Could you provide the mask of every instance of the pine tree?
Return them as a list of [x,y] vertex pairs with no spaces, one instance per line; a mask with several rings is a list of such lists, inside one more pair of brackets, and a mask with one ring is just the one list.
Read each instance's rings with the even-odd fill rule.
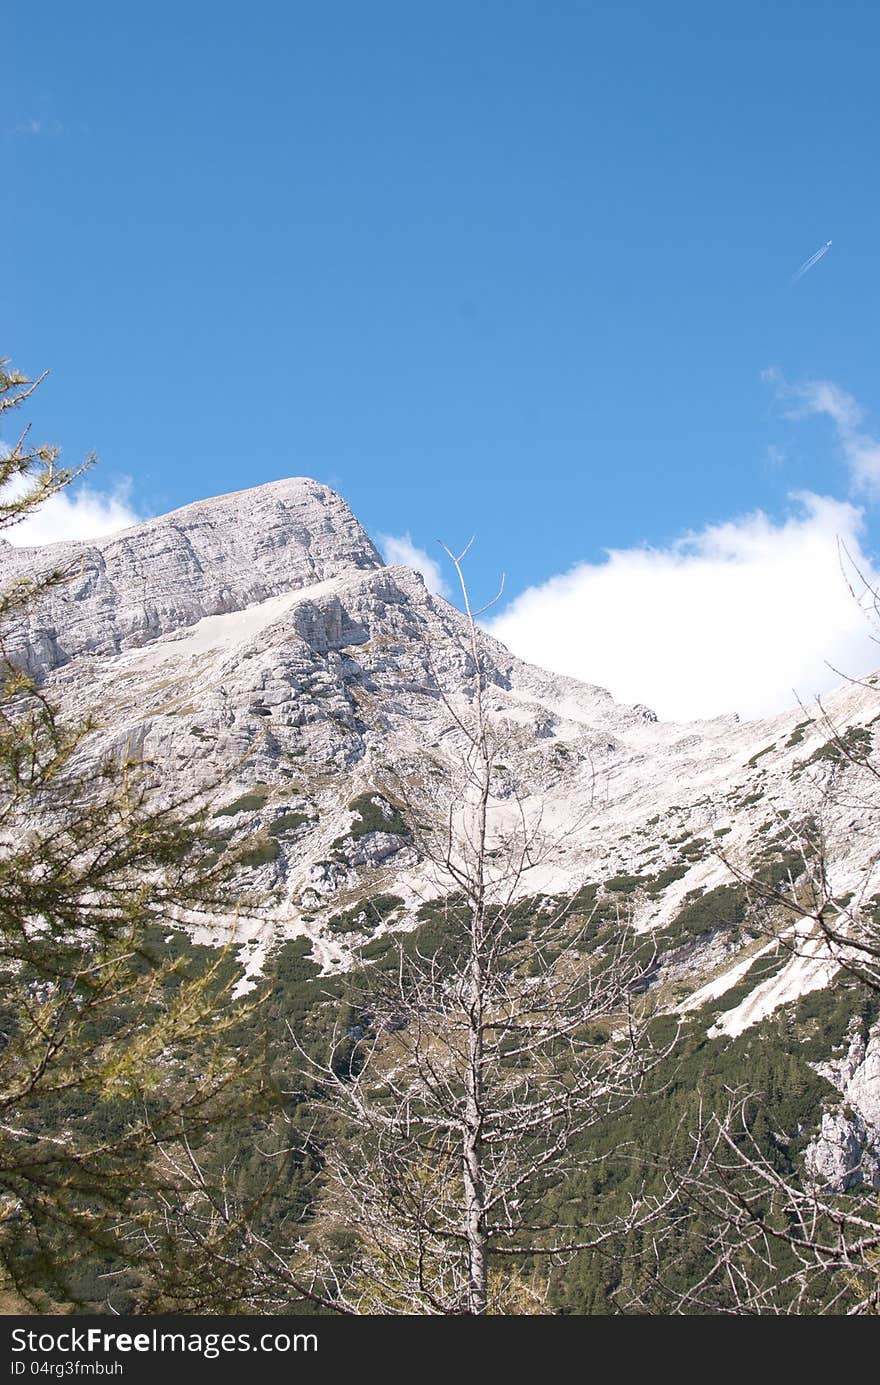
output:
[[[22,609],[38,604],[47,586],[65,581],[65,572],[54,572],[39,585],[12,584],[0,593],[0,1306],[50,1309],[58,1305],[161,1301],[163,1281],[181,1274],[167,1230],[179,1192],[169,1152],[192,1145],[206,1129],[234,1121],[249,1104],[248,1074],[229,1042],[236,1016],[229,1000],[235,970],[227,953],[196,949],[172,926],[181,913],[229,911],[203,812],[196,805],[163,802],[145,764],[101,758],[94,749],[93,724],[62,721],[47,691],[6,658],[6,635]],[[56,467],[57,449],[31,445],[27,426],[0,454],[0,528],[17,523],[65,486],[80,472]],[[20,408],[38,386],[0,362],[0,418]]]

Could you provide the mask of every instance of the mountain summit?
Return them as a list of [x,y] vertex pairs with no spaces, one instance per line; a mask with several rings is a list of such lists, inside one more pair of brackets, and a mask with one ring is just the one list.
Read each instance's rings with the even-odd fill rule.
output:
[[[280,939],[302,938],[325,972],[375,954],[396,931],[410,929],[439,886],[404,817],[408,791],[443,814],[453,806],[455,773],[463,752],[457,720],[470,714],[474,672],[465,618],[406,567],[387,566],[341,497],[312,480],[297,477],[197,503],[99,541],[0,551],[0,584],[60,569],[68,575],[13,631],[8,653],[47,683],[66,714],[100,713],[91,753],[136,754],[155,764],[174,793],[209,793],[220,851],[247,842],[242,883],[265,902],[258,919],[236,921],[236,940],[248,977],[255,977]],[[872,745],[879,698],[870,680],[843,687],[823,708],[742,724],[733,716],[687,725],[661,723],[645,708],[618,705],[604,690],[524,664],[488,635],[480,636],[486,707],[498,744],[494,789],[501,831],[505,814],[523,814],[556,841],[552,857],[524,875],[521,889],[533,899],[588,898],[658,939],[658,959],[650,980],[661,1004],[701,1019],[712,1034],[736,1036],[799,996],[829,985],[836,968],[817,946],[777,949],[769,970],[759,930],[749,931],[730,867],[798,873],[799,827],[822,811],[827,870],[840,897],[867,891],[876,856],[873,823],[879,785],[867,766],[836,754],[837,736]],[[226,939],[232,921],[217,918],[211,940]],[[831,792],[845,775],[846,794]]]
[[291,478],[188,505],[163,516],[97,540],[51,544],[38,548],[5,547],[0,555],[0,582],[60,569],[71,577],[30,622],[21,650],[31,670],[52,668],[86,652],[110,654],[138,646],[209,616],[241,610],[250,605],[355,570],[382,568],[382,558],[343,500],[329,488],[308,478]]

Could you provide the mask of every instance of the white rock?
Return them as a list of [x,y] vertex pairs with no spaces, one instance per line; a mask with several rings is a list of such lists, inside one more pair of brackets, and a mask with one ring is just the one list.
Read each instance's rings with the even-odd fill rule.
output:
[[839,1106],[823,1114],[820,1131],[806,1152],[806,1163],[816,1181],[832,1191],[841,1192],[860,1183],[880,1188],[880,1025],[875,1026],[866,1043],[860,1023],[856,1020],[851,1025],[847,1051],[843,1057],[814,1065],[817,1071],[837,1087],[844,1099]]

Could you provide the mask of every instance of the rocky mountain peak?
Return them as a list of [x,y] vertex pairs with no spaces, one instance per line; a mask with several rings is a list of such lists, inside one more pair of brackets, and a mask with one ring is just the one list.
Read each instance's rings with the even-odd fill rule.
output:
[[[307,937],[325,969],[349,966],[365,938],[332,922],[373,896],[402,900],[387,928],[412,926],[419,907],[437,891],[429,868],[402,832],[386,831],[382,812],[391,782],[442,809],[461,763],[460,717],[468,718],[474,686],[469,636],[460,611],[430,594],[415,571],[385,564],[342,498],[313,480],[294,478],[196,503],[98,541],[0,550],[0,582],[65,569],[69,578],[31,606],[5,644],[14,660],[45,678],[50,694],[71,718],[102,711],[92,753],[142,756],[179,791],[211,793],[220,844],[256,841],[247,869],[249,886],[272,903],[250,933],[236,920],[249,975],[255,974],[279,938]],[[620,706],[606,691],[524,664],[488,635],[481,636],[486,714],[498,746],[493,798],[501,832],[523,812],[558,840],[551,859],[529,872],[522,889],[549,899],[585,890],[667,944],[657,989],[687,987],[687,1010],[725,1001],[759,941],[739,929],[729,860],[798,869],[798,829],[823,806],[828,866],[840,897],[874,892],[876,782],[868,768],[839,756],[834,737],[846,734],[854,746],[873,746],[879,694],[869,679],[844,687],[822,707],[740,725],[732,716],[686,725],[658,722],[647,708]],[[828,984],[836,968],[822,955],[783,955],[776,970],[714,1022],[713,1034],[737,1035],[797,996]],[[841,804],[831,812],[831,780],[845,774],[848,782]],[[365,804],[369,830],[353,819]]]
[[[74,722],[99,710],[100,723],[82,752],[93,760],[140,758],[170,797],[204,801],[215,860],[231,863],[241,908],[194,925],[197,942],[234,945],[246,990],[294,943],[325,977],[384,961],[406,933],[433,947],[449,885],[424,847],[423,832],[456,819],[476,682],[470,633],[460,610],[428,592],[421,576],[404,566],[386,565],[343,499],[315,480],[293,478],[199,502],[98,541],[22,549],[0,546],[0,589],[12,580],[62,570],[69,576],[29,608],[4,645],[15,661],[43,677],[52,703]],[[524,827],[531,840],[515,887],[524,920],[548,913],[573,922],[598,964],[624,946],[650,957],[642,983],[658,1013],[714,1045],[747,1043],[782,1009],[808,1001],[798,1039],[812,1040],[821,1014],[847,1018],[850,996],[834,996],[839,966],[810,922],[773,901],[809,884],[817,839],[822,845],[822,876],[836,901],[880,910],[877,848],[879,677],[843,686],[823,704],[747,724],[730,716],[684,725],[662,722],[645,706],[621,706],[604,690],[525,664],[487,634],[479,634],[485,721],[493,742],[489,821],[493,859]],[[824,1111],[816,1104],[805,1166],[820,1185],[840,1191],[880,1179],[880,1029],[868,1030],[860,1011],[830,1060],[811,1065],[828,1083]],[[757,905],[747,886],[752,875],[761,885]]]
[[27,616],[10,645],[12,655],[32,672],[42,673],[84,653],[105,655],[136,647],[203,618],[231,612],[357,570],[373,570],[384,566],[377,550],[344,501],[329,487],[299,476],[198,502],[96,541],[57,543],[36,548],[5,548],[0,555],[0,583],[61,570],[70,578]]

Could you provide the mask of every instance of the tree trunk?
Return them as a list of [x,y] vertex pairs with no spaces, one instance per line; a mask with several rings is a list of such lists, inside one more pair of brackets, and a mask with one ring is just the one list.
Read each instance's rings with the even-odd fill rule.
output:
[[483,1118],[483,1053],[481,976],[478,955],[472,958],[472,985],[469,1017],[463,1157],[463,1170],[465,1201],[465,1228],[468,1251],[468,1279],[467,1310],[468,1314],[485,1314],[487,1305],[488,1269],[487,1238],[485,1224],[485,1192],[483,1178],[482,1128]]

